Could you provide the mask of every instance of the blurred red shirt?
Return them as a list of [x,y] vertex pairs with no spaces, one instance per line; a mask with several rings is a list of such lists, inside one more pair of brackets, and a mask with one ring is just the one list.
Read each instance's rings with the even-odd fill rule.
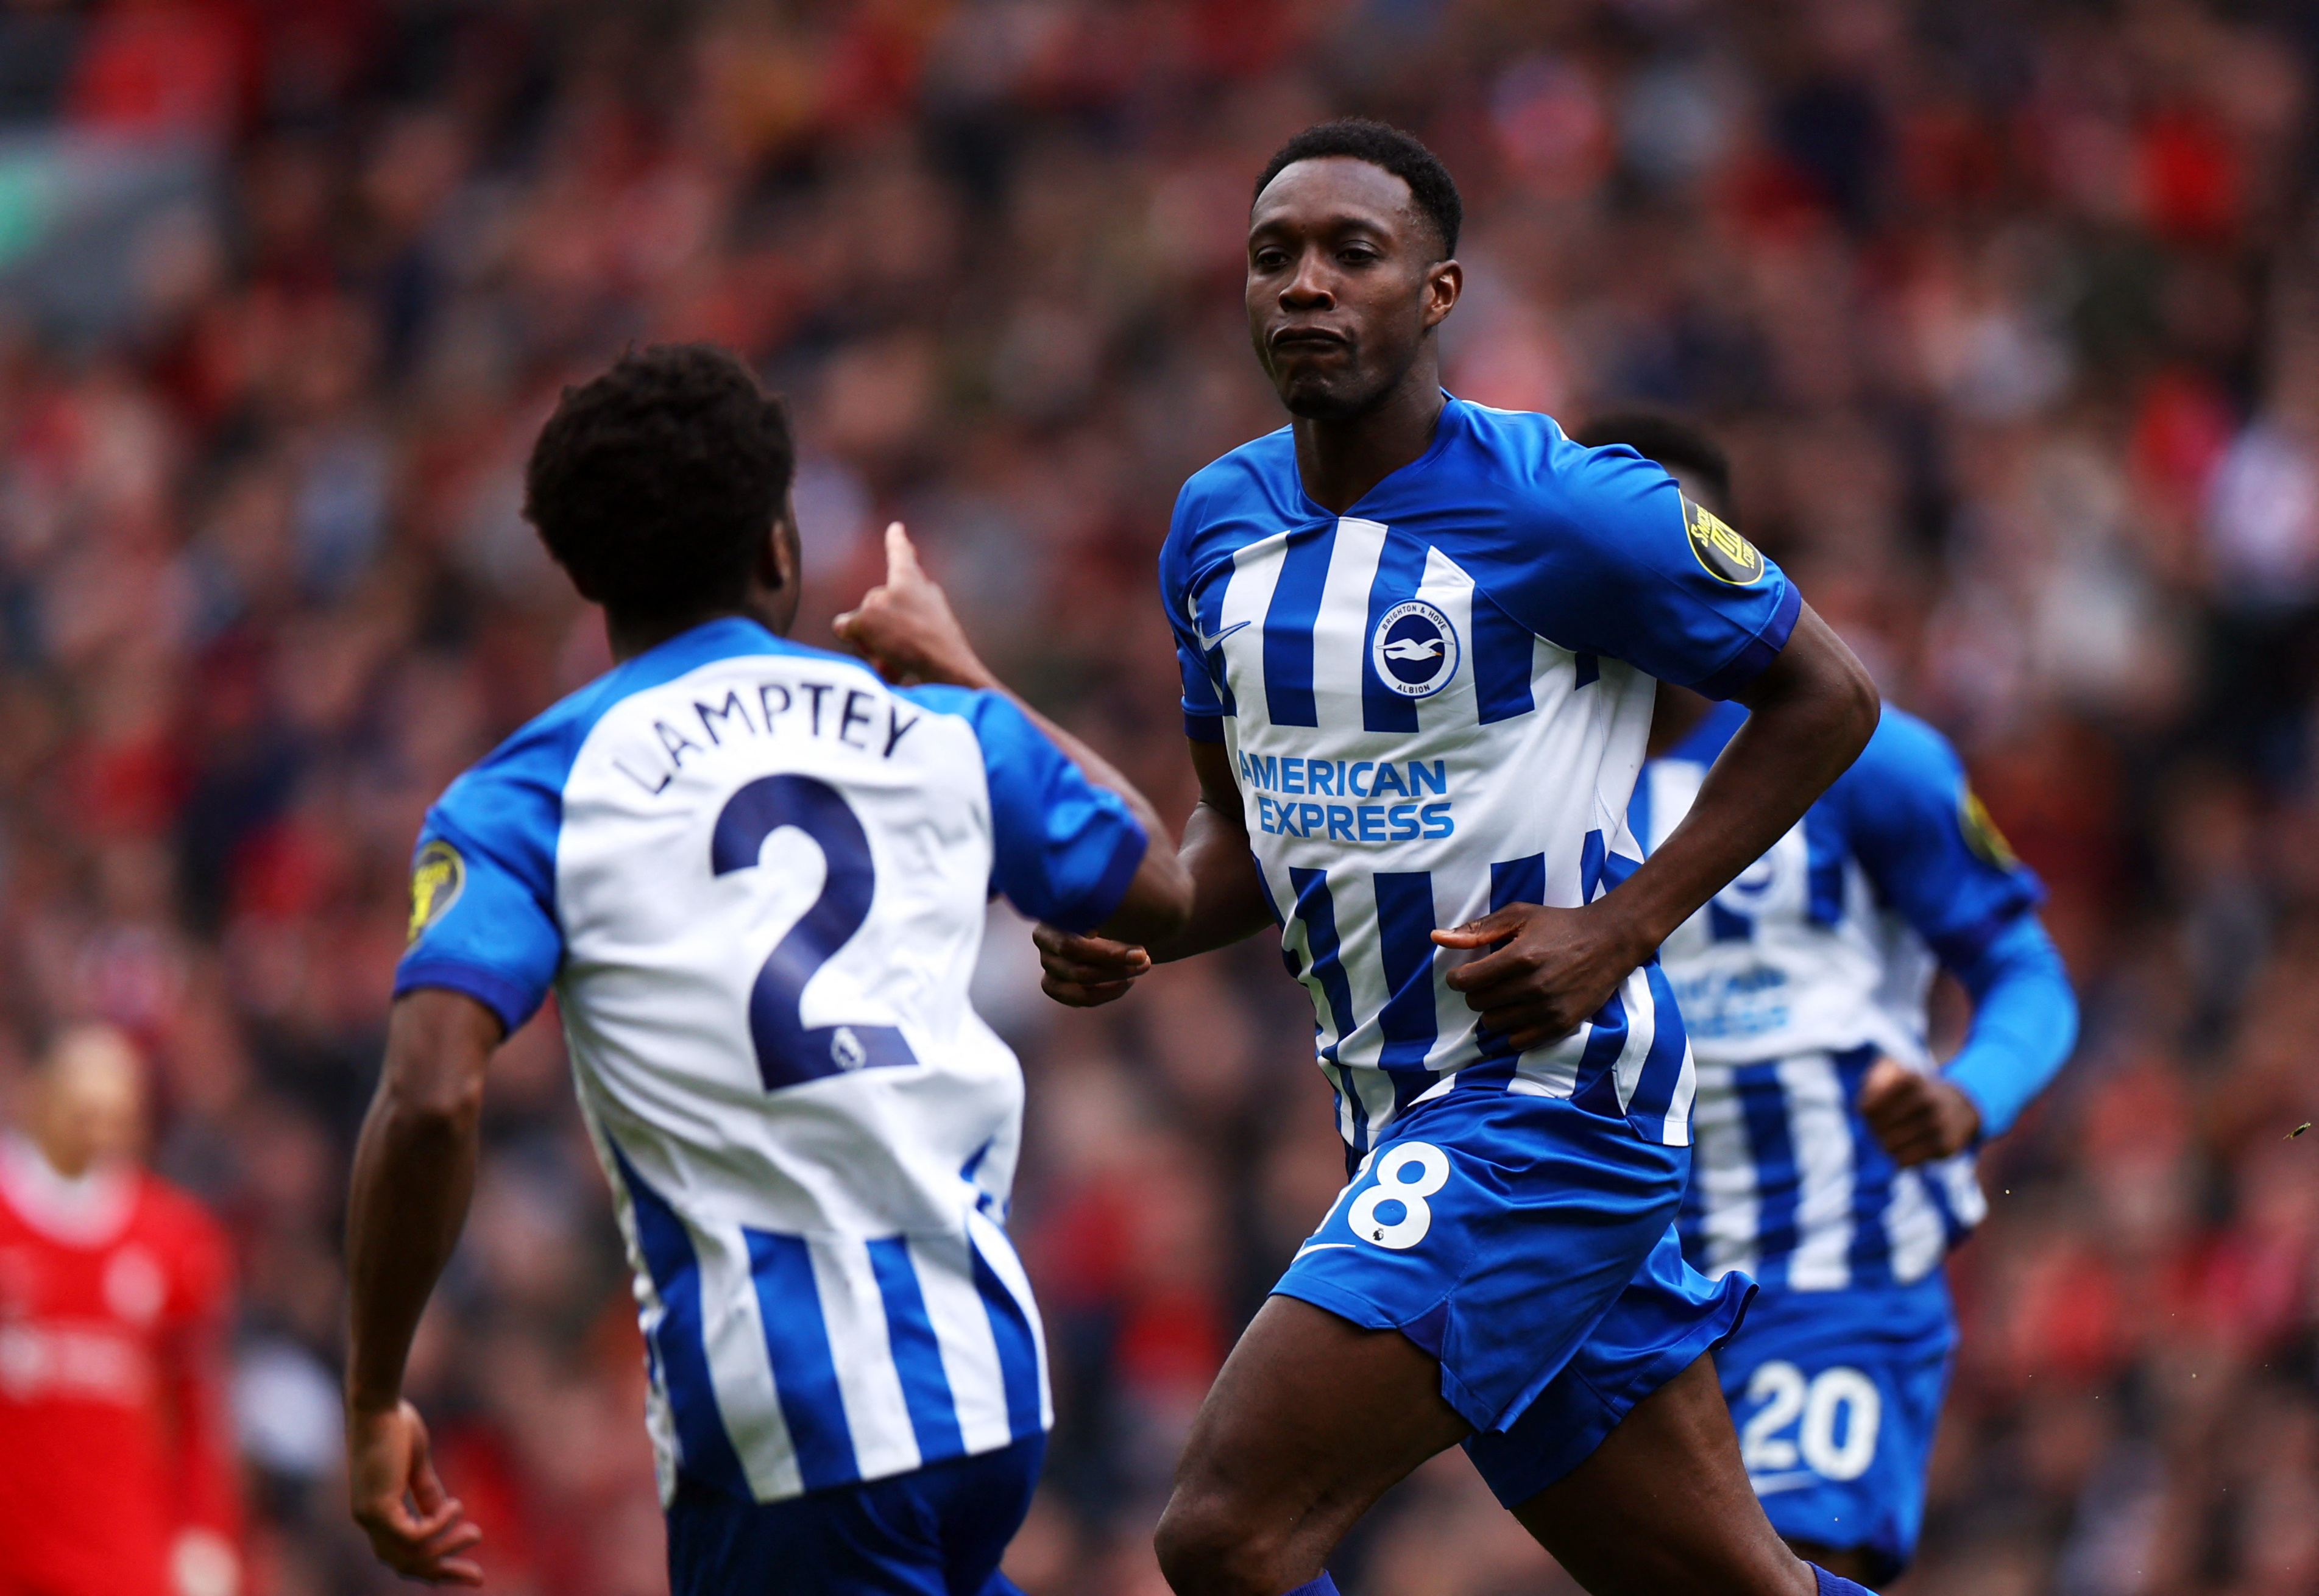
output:
[[0,1596],[230,1596],[238,1583],[239,1507],[232,1480],[221,1369],[229,1284],[226,1244],[217,1226],[189,1197],[135,1167],[112,1167],[68,1181],[26,1141],[0,1138]]

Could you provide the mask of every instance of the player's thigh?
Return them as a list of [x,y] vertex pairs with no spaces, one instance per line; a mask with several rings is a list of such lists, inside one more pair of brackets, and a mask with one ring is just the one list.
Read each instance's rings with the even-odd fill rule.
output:
[[1230,1355],[1196,1417],[1178,1467],[1169,1514],[1174,1537],[1266,1537],[1271,1526],[1295,1526],[1294,1538],[1329,1549],[1367,1507],[1421,1464],[1464,1438],[1470,1428],[1440,1395],[1440,1366],[1396,1330],[1368,1330],[1299,1299],[1276,1294],[1268,1300]]
[[1584,1463],[1514,1509],[1519,1520],[1593,1596],[1688,1596],[1709,1591],[1722,1596],[1810,1596],[1816,1587],[1810,1573],[1773,1532],[1749,1485],[1711,1361],[1703,1356],[1638,1404]]

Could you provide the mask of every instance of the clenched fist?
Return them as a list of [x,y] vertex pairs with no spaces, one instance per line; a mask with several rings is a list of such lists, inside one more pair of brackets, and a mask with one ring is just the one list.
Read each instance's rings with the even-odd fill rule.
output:
[[1954,1155],[1970,1147],[1981,1130],[1980,1112],[1963,1090],[1937,1075],[1914,1071],[1889,1058],[1880,1058],[1871,1068],[1863,1082],[1858,1105],[1872,1133],[1897,1164],[1905,1168]]

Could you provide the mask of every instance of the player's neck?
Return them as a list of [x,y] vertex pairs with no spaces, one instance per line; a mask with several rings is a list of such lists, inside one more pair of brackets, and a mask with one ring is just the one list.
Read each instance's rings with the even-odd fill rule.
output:
[[778,636],[785,636],[794,618],[794,605],[783,606],[778,600],[782,597],[778,590],[764,595],[762,600],[735,606],[710,607],[673,617],[633,618],[606,612],[607,638],[614,662],[622,663],[699,627],[724,618],[741,618],[755,621]]
[[1304,491],[1314,502],[1335,514],[1346,512],[1387,475],[1421,457],[1431,443],[1445,401],[1432,361],[1421,361],[1406,379],[1373,406],[1355,416],[1340,419],[1299,418],[1293,423],[1297,464]]

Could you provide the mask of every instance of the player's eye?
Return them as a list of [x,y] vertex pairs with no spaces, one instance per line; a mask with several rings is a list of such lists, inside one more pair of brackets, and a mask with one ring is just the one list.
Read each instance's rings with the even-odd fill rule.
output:
[[1264,248],[1253,252],[1251,258],[1251,265],[1259,270],[1269,271],[1280,269],[1288,258],[1285,251],[1276,248]]

